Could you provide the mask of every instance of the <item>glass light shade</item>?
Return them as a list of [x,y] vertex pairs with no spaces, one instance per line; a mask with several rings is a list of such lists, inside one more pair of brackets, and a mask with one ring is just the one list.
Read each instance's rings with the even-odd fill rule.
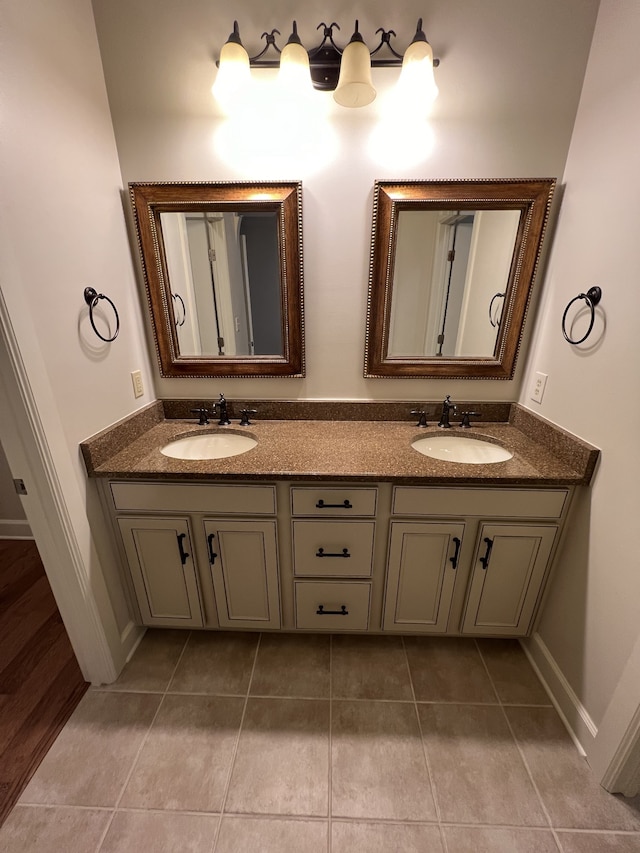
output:
[[282,50],[278,75],[278,83],[282,88],[291,93],[304,94],[312,90],[308,53],[300,43],[289,42]]
[[438,97],[438,88],[435,82],[433,70],[433,52],[430,44],[426,41],[413,41],[404,53],[402,68],[396,91],[397,95],[410,106],[418,107],[422,104],[429,105]]
[[373,101],[376,96],[376,91],[372,83],[371,74],[371,56],[365,43],[357,41],[352,41],[345,47],[342,57],[338,85],[333,94],[334,100],[342,106],[353,108],[365,106]]
[[250,82],[250,72],[249,57],[247,52],[241,44],[228,41],[222,48],[220,56],[218,72],[212,90],[214,97],[225,107],[229,107],[235,98]]

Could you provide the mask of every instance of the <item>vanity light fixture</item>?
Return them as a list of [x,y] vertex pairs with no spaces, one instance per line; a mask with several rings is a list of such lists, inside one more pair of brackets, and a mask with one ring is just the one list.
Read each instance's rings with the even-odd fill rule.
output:
[[[371,79],[371,67],[403,67],[397,89],[399,95],[416,104],[421,100],[429,104],[439,94],[432,70],[439,64],[426,37],[419,18],[414,37],[403,55],[397,52],[391,44],[391,38],[397,36],[393,30],[377,29],[376,35],[380,34],[380,43],[371,53],[360,34],[357,19],[354,32],[348,44],[342,49],[334,42],[333,29],[341,29],[337,23],[320,23],[316,29],[323,29],[323,40],[318,46],[308,51],[303,46],[297,32],[297,25],[294,20],[291,35],[282,51],[276,44],[276,35],[282,35],[276,28],[261,35],[267,42],[260,54],[250,57],[241,42],[237,20],[229,38],[223,47],[217,65],[219,69],[213,89],[214,95],[223,102],[232,100],[250,80],[250,68],[279,68],[278,84],[295,91],[302,91],[311,84],[320,91],[332,91],[336,103],[349,108],[365,106],[375,100],[376,92]],[[385,57],[377,55],[386,46]]]

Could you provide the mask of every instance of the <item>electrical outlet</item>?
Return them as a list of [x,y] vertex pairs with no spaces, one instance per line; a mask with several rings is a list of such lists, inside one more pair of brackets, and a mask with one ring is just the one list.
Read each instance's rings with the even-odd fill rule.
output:
[[538,403],[542,402],[545,390],[548,375],[537,371],[534,378],[530,395],[530,399]]
[[137,370],[131,372],[131,376],[134,392],[135,399],[141,397],[144,393],[144,389],[141,371]]

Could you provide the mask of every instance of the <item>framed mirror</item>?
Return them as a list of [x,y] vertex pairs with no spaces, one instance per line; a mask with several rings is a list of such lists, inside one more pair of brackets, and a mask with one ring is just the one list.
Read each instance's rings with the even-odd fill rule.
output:
[[129,187],[160,371],[163,377],[223,377],[304,376],[301,182],[129,183]]
[[512,378],[555,185],[555,179],[528,179],[520,180],[447,180],[399,182],[379,181],[375,183],[364,370],[365,377]]

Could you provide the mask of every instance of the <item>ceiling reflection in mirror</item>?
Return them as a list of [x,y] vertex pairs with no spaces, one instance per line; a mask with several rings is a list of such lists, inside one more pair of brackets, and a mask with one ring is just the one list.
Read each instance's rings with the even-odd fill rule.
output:
[[129,185],[155,342],[162,377],[230,376],[304,376],[301,182],[174,183],[133,183]]
[[491,180],[379,181],[375,183],[364,370],[365,377],[394,376],[509,379],[513,375],[555,184],[554,179]]

